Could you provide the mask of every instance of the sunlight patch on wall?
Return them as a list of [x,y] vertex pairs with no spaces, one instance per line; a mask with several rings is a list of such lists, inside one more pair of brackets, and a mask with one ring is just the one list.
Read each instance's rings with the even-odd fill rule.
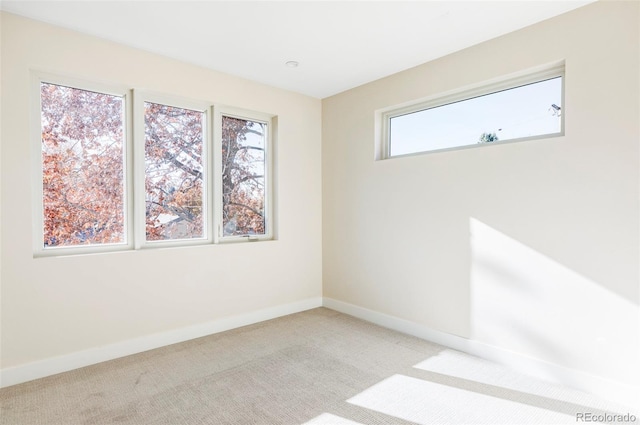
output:
[[470,218],[471,270],[470,282],[471,308],[471,339],[550,362],[633,385],[639,375],[639,324],[638,306],[595,282],[590,280],[552,259],[476,219]]

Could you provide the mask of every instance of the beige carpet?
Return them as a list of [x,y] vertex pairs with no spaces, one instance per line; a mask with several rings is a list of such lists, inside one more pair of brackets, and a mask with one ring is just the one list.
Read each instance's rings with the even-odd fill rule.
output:
[[192,424],[386,424],[575,424],[577,413],[606,414],[626,414],[629,410],[586,394],[532,379],[512,372],[500,366],[409,336],[379,327],[324,308],[301,313],[96,365],[0,390],[0,425],[149,424],[171,425]]

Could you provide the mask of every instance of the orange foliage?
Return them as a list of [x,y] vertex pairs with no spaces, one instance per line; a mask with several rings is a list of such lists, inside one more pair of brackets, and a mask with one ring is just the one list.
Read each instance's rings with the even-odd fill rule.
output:
[[[124,101],[122,97],[44,83],[41,87],[42,156],[44,229],[44,247],[68,246],[125,242]],[[204,113],[153,103],[145,103],[145,148],[146,240],[184,239],[204,237],[204,163],[212,158],[203,158],[203,135]],[[222,132],[223,223],[225,236],[253,234],[263,234],[265,230],[265,124],[224,116]]]

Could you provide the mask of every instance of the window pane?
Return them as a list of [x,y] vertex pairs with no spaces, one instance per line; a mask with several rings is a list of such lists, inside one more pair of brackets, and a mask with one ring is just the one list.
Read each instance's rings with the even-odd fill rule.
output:
[[399,116],[390,119],[390,156],[453,148],[463,146],[536,136],[561,133],[562,89],[562,76],[551,79],[497,92]]
[[265,175],[266,167],[265,156],[267,124],[263,122],[253,121],[231,117],[223,116],[222,121],[222,173],[223,195],[223,236],[252,235],[265,235]]
[[145,180],[146,202],[146,239],[150,241],[204,238],[203,205],[204,198],[203,169],[203,141],[205,112],[174,107],[155,103],[145,102]]
[[125,236],[124,189],[124,156],[125,142],[124,119],[124,97],[99,93],[47,83],[41,83],[41,119],[42,147],[44,248],[126,242]]

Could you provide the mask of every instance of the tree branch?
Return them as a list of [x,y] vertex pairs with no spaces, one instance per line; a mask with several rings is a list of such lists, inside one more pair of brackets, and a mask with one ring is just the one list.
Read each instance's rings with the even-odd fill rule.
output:
[[241,204],[233,202],[229,202],[227,205],[232,205],[244,208],[249,210],[261,217],[264,218],[263,213],[251,207],[244,204]]
[[254,180],[260,178],[264,178],[264,175],[250,175],[242,178],[235,182],[234,183],[234,187],[248,180]]

